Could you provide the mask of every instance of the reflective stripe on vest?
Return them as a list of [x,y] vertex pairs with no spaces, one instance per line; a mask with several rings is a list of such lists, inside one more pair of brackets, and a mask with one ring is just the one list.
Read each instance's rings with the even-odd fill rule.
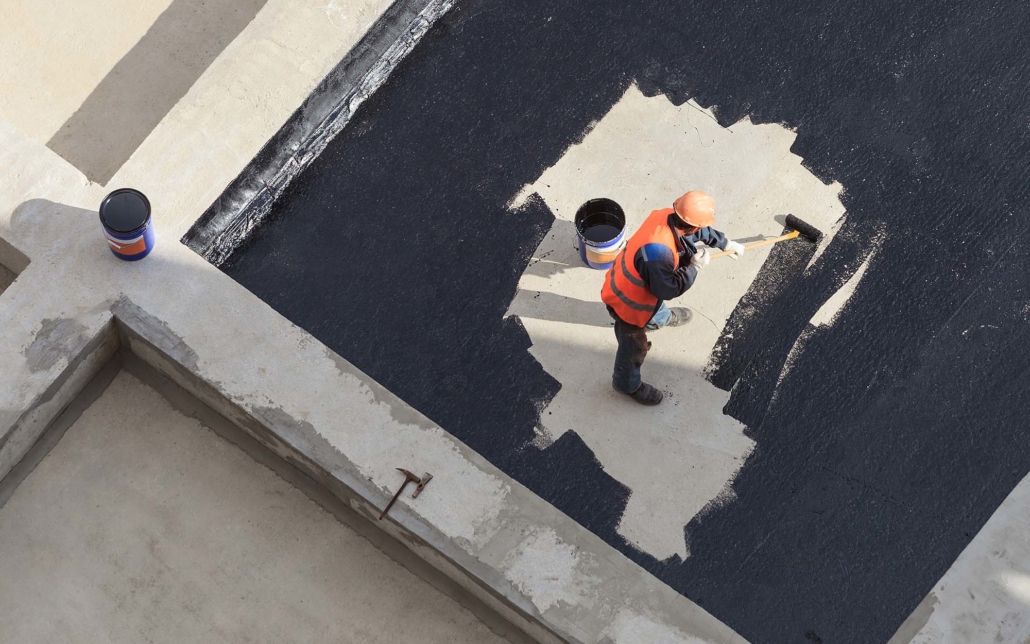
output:
[[644,280],[636,272],[636,267],[632,264],[638,251],[647,244],[660,244],[673,252],[673,267],[678,266],[678,254],[675,235],[668,224],[668,217],[673,212],[672,208],[652,212],[630,239],[614,264],[609,270],[602,288],[602,300],[625,322],[642,327],[650,320],[659,302],[658,298],[650,293]]
[[[625,259],[627,254],[623,251],[620,255],[621,260],[620,262],[623,275],[626,279],[636,286],[641,287],[646,287],[646,284],[640,279],[631,273],[627,268]],[[614,287],[614,272],[612,272],[613,285]]]
[[[633,309],[644,312],[653,313],[657,302],[657,297],[655,303],[650,305],[638,303],[632,300],[623,293],[617,286],[614,270],[609,271],[610,281],[609,285],[613,293],[627,306]],[[623,257],[622,266],[625,271],[625,261]],[[638,285],[644,286],[642,280]],[[628,273],[624,274],[629,277]]]

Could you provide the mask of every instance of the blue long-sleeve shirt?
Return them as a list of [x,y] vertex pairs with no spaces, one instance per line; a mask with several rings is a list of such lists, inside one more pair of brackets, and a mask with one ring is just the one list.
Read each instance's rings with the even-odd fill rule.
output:
[[728,241],[724,234],[710,227],[703,228],[690,235],[678,236],[671,214],[668,222],[677,238],[677,248],[680,256],[679,267],[674,269],[674,259],[671,250],[661,244],[646,244],[640,248],[633,259],[634,266],[651,293],[660,300],[658,306],[664,301],[673,299],[680,296],[692,286],[697,275],[697,269],[690,265],[690,259],[697,251],[697,243],[724,250]]

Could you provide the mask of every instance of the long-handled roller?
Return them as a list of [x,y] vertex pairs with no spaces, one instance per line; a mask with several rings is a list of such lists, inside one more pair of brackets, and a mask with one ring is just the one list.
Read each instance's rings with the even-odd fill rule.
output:
[[[808,239],[814,243],[818,243],[824,235],[816,228],[791,214],[786,216],[786,227],[793,230],[789,233],[773,238],[763,240],[744,245],[747,250],[790,240],[802,236]],[[733,251],[721,251],[711,255],[712,259],[725,256],[732,255]]]

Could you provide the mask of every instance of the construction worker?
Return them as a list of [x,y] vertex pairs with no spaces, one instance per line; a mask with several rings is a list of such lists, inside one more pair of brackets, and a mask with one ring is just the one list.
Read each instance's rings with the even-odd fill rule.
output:
[[613,376],[613,387],[643,405],[658,405],[663,398],[663,392],[641,380],[640,370],[651,344],[647,338],[647,331],[686,324],[693,317],[689,308],[668,308],[664,301],[678,297],[691,288],[699,272],[710,260],[710,252],[697,244],[732,252],[734,260],[743,255],[745,248],[711,227],[715,222],[715,200],[703,191],[690,191],[675,201],[673,207],[652,212],[618,255],[606,276],[601,296],[615,322],[615,333],[618,343]]

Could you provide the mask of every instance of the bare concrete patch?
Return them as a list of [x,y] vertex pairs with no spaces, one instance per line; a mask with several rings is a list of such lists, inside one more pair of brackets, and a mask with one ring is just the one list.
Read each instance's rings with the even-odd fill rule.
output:
[[769,247],[749,252],[742,260],[718,259],[703,271],[692,289],[673,305],[688,306],[696,313],[690,325],[651,333],[653,348],[643,368],[644,379],[665,391],[668,399],[657,408],[645,410],[611,390],[610,381],[616,346],[610,318],[599,298],[604,273],[584,267],[578,256],[574,214],[587,199],[612,197],[626,212],[630,233],[654,209],[670,207],[673,200],[688,189],[705,189],[717,198],[717,228],[736,240],[752,241],[781,234],[783,217],[791,213],[826,231],[844,214],[838,184],[826,185],[801,166],[801,159],[789,151],[797,135],[776,124],[753,125],[746,119],[728,128],[721,127],[710,112],[691,101],[677,107],[663,96],[647,98],[634,86],[565,156],[512,200],[512,208],[541,197],[557,218],[522,277],[509,313],[519,316],[534,342],[531,352],[563,386],[542,416],[542,435],[557,438],[571,429],[583,438],[609,473],[632,491],[618,532],[639,548],[660,559],[689,556],[689,539],[683,528],[696,514],[732,498],[730,483],[755,446],[742,424],[722,412],[730,394],[709,383],[704,372],[729,316],[761,270]]
[[87,331],[86,327],[75,320],[62,320],[44,319],[42,324],[32,344],[26,349],[25,354],[30,370],[37,372],[49,370],[62,359],[69,360],[84,342]]
[[855,272],[824,304],[813,317],[810,323],[815,326],[830,326],[854,294],[875,255],[875,249],[867,257]]
[[578,552],[574,546],[563,542],[554,530],[546,529],[532,532],[509,555],[503,563],[508,579],[525,594],[533,598],[534,603],[540,611],[544,611],[561,602],[573,605],[579,604],[590,605],[590,598],[596,596],[596,587],[601,581],[590,576],[587,557]]

